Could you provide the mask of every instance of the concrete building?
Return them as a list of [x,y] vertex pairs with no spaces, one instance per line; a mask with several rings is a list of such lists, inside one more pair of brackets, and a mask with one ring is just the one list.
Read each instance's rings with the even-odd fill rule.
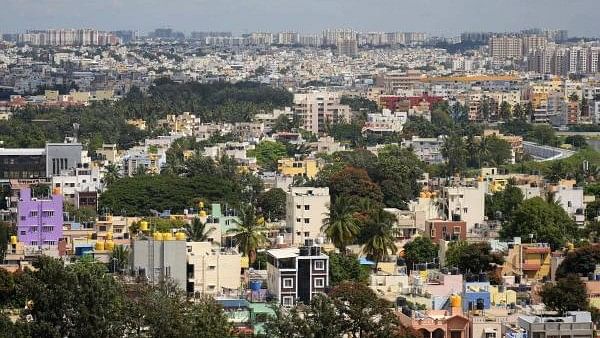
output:
[[519,316],[516,329],[507,326],[507,337],[513,337],[513,332],[521,332],[526,334],[519,337],[541,337],[589,338],[594,337],[593,329],[594,327],[590,313],[583,311],[574,311],[569,313],[563,317]]
[[325,132],[327,124],[339,123],[350,120],[351,114],[349,105],[342,105],[340,102],[341,97],[339,93],[329,92],[312,92],[310,93],[299,93],[294,95],[294,106],[293,108],[295,115],[299,116],[301,123],[301,127],[306,130],[316,134]]
[[324,293],[329,284],[329,256],[321,252],[321,248],[317,246],[308,246],[297,248],[273,249],[267,251],[267,263],[268,289],[269,293],[277,299],[278,304],[288,307],[300,303],[309,304],[315,294]]
[[441,151],[443,145],[445,140],[445,136],[440,136],[436,138],[422,138],[417,136],[413,136],[410,140],[402,140],[402,147],[407,148],[411,148],[417,157],[422,161],[428,164],[439,164],[445,161]]
[[181,290],[187,290],[187,248],[185,240],[166,240],[149,238],[133,240],[131,266],[133,273],[137,276],[147,278],[150,283],[155,284],[168,279],[172,279]]
[[303,159],[295,158],[285,158],[277,161],[277,170],[281,175],[288,176],[300,176],[308,178],[314,178],[318,173],[319,169],[318,164],[316,159],[312,158]]
[[187,292],[191,293],[210,294],[215,296],[225,294],[240,288],[241,282],[241,254],[233,250],[227,251],[215,246],[210,242],[187,242]]
[[287,195],[286,206],[286,224],[288,231],[292,233],[292,240],[293,244],[300,244],[304,243],[306,239],[318,239],[323,236],[321,229],[324,220],[329,210],[330,200],[329,190],[327,187],[323,188],[309,187],[292,187],[290,191]]
[[485,192],[486,188],[484,182],[478,182],[473,186],[466,186],[444,187],[441,198],[444,206],[444,211],[448,220],[457,221],[466,221],[467,231],[470,232],[478,225],[483,224],[485,217],[484,208]]
[[59,241],[62,237],[63,217],[63,201],[61,195],[54,195],[48,199],[34,197],[30,188],[24,188],[20,190],[20,196],[17,209],[17,233],[19,241],[28,246],[36,246],[40,249],[56,247]]
[[494,36],[489,39],[489,44],[490,52],[491,56],[495,59],[520,59],[522,56],[522,42],[521,38],[517,37],[505,36]]
[[364,133],[383,134],[398,133],[402,132],[403,126],[408,120],[408,112],[393,112],[389,109],[385,109],[380,113],[372,113],[367,115],[367,120],[362,128],[362,132]]

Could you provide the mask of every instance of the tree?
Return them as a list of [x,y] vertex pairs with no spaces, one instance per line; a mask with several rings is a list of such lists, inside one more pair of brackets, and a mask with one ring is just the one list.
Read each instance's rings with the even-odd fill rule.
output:
[[553,249],[563,246],[566,241],[576,239],[577,231],[577,226],[560,205],[548,202],[539,197],[534,197],[523,202],[518,209],[515,210],[510,220],[502,227],[501,234],[504,238],[521,237],[525,238],[533,235],[536,240],[542,242],[549,243]]
[[264,170],[269,171],[273,171],[277,169],[277,161],[287,155],[286,148],[284,144],[278,142],[270,141],[263,141],[255,146],[255,149],[248,151],[248,156],[256,157],[258,163]]
[[367,284],[370,275],[370,271],[369,267],[363,266],[359,263],[357,256],[349,254],[348,255],[335,253],[336,252],[329,252],[329,267],[330,285],[334,287],[343,282],[352,281],[358,283]]
[[567,144],[571,145],[576,148],[582,148],[587,146],[588,145],[585,137],[580,135],[571,135],[566,137],[564,143]]
[[342,253],[345,253],[346,246],[354,242],[359,232],[359,221],[354,216],[354,214],[357,210],[356,206],[353,205],[351,200],[348,197],[341,195],[334,203],[329,206],[329,211],[326,217],[323,221],[322,231]]
[[30,314],[34,319],[29,325],[33,336],[54,337],[116,336],[124,336],[127,328],[127,322],[122,319],[126,310],[123,290],[111,275],[107,274],[105,265],[91,260],[81,260],[74,264],[66,266],[59,260],[42,256],[34,262],[35,271],[25,271],[17,287],[17,296],[29,300],[32,304],[24,314]]
[[489,272],[494,269],[494,265],[503,263],[503,259],[501,255],[491,253],[491,246],[487,243],[469,243],[465,241],[457,241],[451,243],[446,254],[446,265],[459,268],[464,273],[472,273]]
[[555,311],[559,312],[559,315],[564,316],[569,311],[575,311],[586,310],[588,307],[588,301],[585,284],[581,280],[580,278],[574,275],[570,275],[560,279],[554,284],[548,283],[544,284],[540,295],[544,304]]
[[395,235],[393,227],[393,215],[381,209],[377,209],[370,214],[362,231],[360,236],[361,242],[364,246],[363,251],[369,257],[377,262],[382,261],[389,253],[394,254],[397,252],[397,248],[395,244]]
[[208,338],[217,338],[228,337],[232,335],[233,328],[223,310],[223,307],[215,301],[215,299],[209,296],[202,296],[199,298],[195,299],[190,311],[191,317],[192,336],[200,336]]
[[8,222],[0,221],[0,259],[4,260],[9,241],[10,236],[13,230],[13,228]]
[[117,245],[111,253],[110,256],[110,260],[108,266],[110,272],[114,273],[118,272],[120,273],[128,267],[129,257],[130,254],[128,248],[123,245]]
[[331,176],[329,184],[330,193],[332,197],[332,202],[335,203],[335,200],[341,196],[345,196],[354,202],[360,198],[367,198],[377,203],[381,204],[383,201],[383,195],[379,186],[373,182],[365,170],[349,166],[346,166],[345,168]]
[[334,287],[330,295],[336,307],[342,332],[351,337],[401,337],[408,331],[402,327],[389,302],[378,297],[372,289],[365,285],[351,282],[346,282]]
[[376,163],[377,167],[373,175],[374,180],[380,185],[384,198],[384,202],[388,207],[401,208],[406,208],[409,201],[415,198],[421,190],[418,181],[425,170],[425,164],[409,149],[404,149],[396,145],[388,145],[379,151]]
[[510,119],[511,115],[511,107],[510,103],[506,101],[502,101],[502,102],[500,105],[499,116],[500,120],[506,120]]
[[196,242],[204,242],[209,241],[210,234],[217,229],[214,227],[207,227],[206,223],[201,221],[200,217],[194,217],[191,222],[192,223],[184,225],[185,232],[188,238],[188,240]]
[[418,237],[404,245],[404,258],[406,262],[408,269],[412,270],[416,264],[432,262],[438,255],[438,248],[436,244],[432,242],[430,238],[424,237]]
[[264,222],[257,217],[255,209],[252,205],[243,205],[238,216],[239,220],[234,220],[235,227],[227,231],[227,235],[233,235],[232,240],[233,245],[238,247],[240,252],[246,257],[249,257],[250,263],[253,263],[256,258],[256,253],[257,249],[263,246],[268,242],[265,233],[266,229],[264,226]]
[[279,188],[273,188],[269,190],[258,195],[258,199],[257,204],[261,210],[262,214],[266,216],[267,219],[275,221],[284,219],[286,215],[286,202],[287,194],[283,189]]
[[528,134],[529,138],[543,145],[557,146],[559,142],[554,129],[549,125],[543,124],[535,125],[532,131]]
[[495,136],[489,136],[491,137],[486,137],[481,140],[483,147],[483,154],[481,154],[481,158],[484,164],[497,167],[502,165],[506,163],[512,156],[510,144],[506,141]]
[[447,137],[443,145],[441,150],[442,154],[447,161],[447,174],[451,176],[458,173],[459,174],[464,172],[466,168],[467,156],[467,152],[464,140],[462,136],[458,134],[452,134]]
[[485,195],[485,212],[487,217],[491,220],[510,220],[515,210],[517,210],[523,201],[524,197],[521,189],[509,183],[502,191],[498,191],[491,195]]
[[[266,337],[282,338],[327,337],[336,337],[340,335],[341,329],[335,307],[331,299],[323,295],[316,295],[308,306],[300,304],[287,310],[274,306],[274,316],[270,316],[265,324]],[[316,322],[317,319],[323,322]]]
[[594,244],[585,246],[572,250],[567,253],[565,258],[558,267],[556,274],[558,278],[566,277],[570,275],[576,275],[584,277],[595,271],[596,265],[600,263],[600,244]]
[[118,167],[114,164],[112,163],[104,167],[105,171],[104,176],[104,182],[107,187],[114,183],[116,181],[121,177],[119,171]]

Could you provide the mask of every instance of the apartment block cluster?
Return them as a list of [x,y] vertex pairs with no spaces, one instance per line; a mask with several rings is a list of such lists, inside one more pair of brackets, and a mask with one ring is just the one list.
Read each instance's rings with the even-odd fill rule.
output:
[[101,31],[94,29],[49,29],[47,30],[33,30],[17,35],[17,42],[37,46],[71,46],[75,45],[90,46],[97,46],[116,45],[121,43],[121,39],[114,33]]

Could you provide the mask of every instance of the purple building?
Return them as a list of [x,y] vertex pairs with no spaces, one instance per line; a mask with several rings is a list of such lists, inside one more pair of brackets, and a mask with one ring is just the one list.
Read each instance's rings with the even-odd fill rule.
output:
[[62,195],[53,195],[51,199],[42,199],[32,198],[32,193],[30,188],[24,188],[20,190],[20,198],[18,204],[18,215],[17,228],[19,241],[26,245],[39,246],[56,246],[62,237],[63,215],[63,202]]

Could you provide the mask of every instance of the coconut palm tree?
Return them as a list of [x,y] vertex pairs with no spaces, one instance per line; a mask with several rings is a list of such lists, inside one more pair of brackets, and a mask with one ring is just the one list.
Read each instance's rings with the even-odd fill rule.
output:
[[352,243],[358,234],[360,229],[359,224],[359,220],[353,216],[357,210],[347,197],[342,196],[337,198],[334,204],[330,205],[329,210],[323,222],[322,231],[342,253],[345,253],[345,249],[347,245]]
[[184,227],[184,230],[190,241],[199,242],[204,242],[209,241],[209,235],[217,229],[214,227],[207,228],[207,224],[202,222],[199,217],[195,217],[190,224],[186,224]]
[[114,273],[123,271],[127,267],[129,259],[129,249],[122,245],[117,245],[114,249],[110,255],[109,269]]
[[395,231],[393,228],[394,224],[393,215],[382,209],[378,209],[370,214],[365,226],[362,245],[364,243],[363,252],[366,254],[372,259],[378,262],[385,258],[388,254],[397,252],[397,248],[395,244]]
[[248,204],[242,206],[239,213],[238,220],[234,220],[235,228],[230,229],[225,233],[233,235],[232,240],[233,245],[238,247],[239,251],[245,256],[249,258],[251,264],[255,261],[257,249],[265,245],[267,241],[265,233],[267,229],[264,224],[264,220],[257,216],[256,211],[252,205]]

